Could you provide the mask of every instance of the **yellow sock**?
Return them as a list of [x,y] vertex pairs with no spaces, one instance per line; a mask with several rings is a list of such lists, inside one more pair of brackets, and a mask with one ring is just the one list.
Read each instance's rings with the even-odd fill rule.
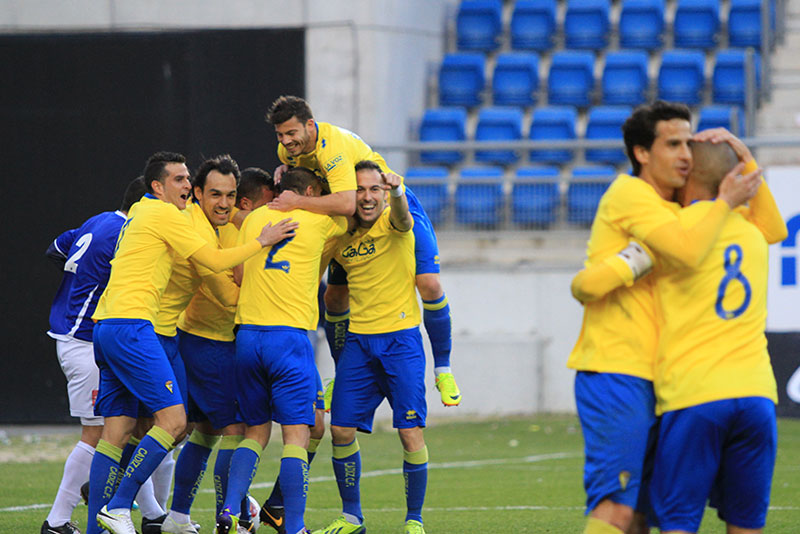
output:
[[612,525],[596,518],[589,517],[583,534],[623,534],[625,532]]

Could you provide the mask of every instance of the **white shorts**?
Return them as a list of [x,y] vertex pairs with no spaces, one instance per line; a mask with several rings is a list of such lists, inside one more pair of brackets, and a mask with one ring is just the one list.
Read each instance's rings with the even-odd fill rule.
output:
[[72,339],[64,340],[56,339],[57,353],[62,370],[66,376],[69,402],[71,416],[81,418],[81,424],[85,426],[98,426],[103,425],[103,418],[94,415],[94,403],[98,392],[99,378],[99,371],[95,363],[93,347],[93,343]]

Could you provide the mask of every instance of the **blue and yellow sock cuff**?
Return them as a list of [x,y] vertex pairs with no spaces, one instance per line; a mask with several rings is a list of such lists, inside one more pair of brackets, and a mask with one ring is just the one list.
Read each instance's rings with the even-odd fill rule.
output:
[[360,447],[357,438],[348,444],[339,445],[335,444],[333,446],[333,458],[338,459],[342,459],[351,456],[359,451]]
[[417,451],[410,452],[410,451],[403,450],[404,461],[410,464],[417,465],[421,465],[427,463],[429,458],[427,446],[424,446],[423,448]]
[[306,449],[296,445],[290,444],[285,444],[283,449],[282,458],[295,458],[300,460],[304,462],[308,461],[307,453]]
[[264,448],[256,440],[252,439],[244,439],[238,444],[237,448],[246,448],[251,450],[257,454],[259,458]]
[[220,439],[220,435],[210,435],[194,430],[190,436],[188,440],[189,442],[202,447],[209,449],[213,449],[216,444]]
[[444,293],[440,298],[433,300],[424,300],[422,301],[424,309],[430,311],[436,311],[444,308],[448,305],[448,301],[447,297]]
[[612,525],[594,517],[589,517],[583,534],[624,534],[624,531],[621,530]]
[[341,313],[336,313],[325,311],[325,320],[330,323],[334,323],[343,321],[349,319],[350,315],[350,311],[349,309]]
[[138,446],[141,441],[141,439],[134,436],[131,436],[128,441],[128,445],[129,444],[135,447]]
[[100,439],[95,450],[97,452],[114,460],[118,463],[121,461],[122,453],[122,449],[102,439]]
[[165,430],[157,426],[153,426],[147,433],[147,437],[148,435],[160,444],[168,451],[172,449],[174,445],[174,438]]
[[321,442],[321,439],[317,439],[311,438],[309,441],[309,445],[307,451],[309,453],[316,453],[317,450]]
[[243,435],[227,435],[221,437],[219,448],[221,450],[233,450],[243,441],[244,437]]

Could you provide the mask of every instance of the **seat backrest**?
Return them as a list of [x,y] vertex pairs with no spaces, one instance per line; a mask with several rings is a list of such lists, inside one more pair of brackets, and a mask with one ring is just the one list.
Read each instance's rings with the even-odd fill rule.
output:
[[[744,105],[746,97],[746,51],[738,49],[719,50],[716,57],[712,78],[712,96],[715,103]],[[760,54],[754,53],[753,57],[754,63],[755,85],[756,92],[760,86],[761,73]]]
[[591,94],[594,84],[594,53],[587,51],[562,50],[553,54],[548,77],[548,104],[563,104],[579,106],[588,106],[591,101]]
[[565,47],[573,49],[592,49],[603,48],[608,45],[609,23],[609,15],[610,9],[608,0],[568,0],[564,22]]
[[701,92],[705,83],[705,58],[703,52],[692,50],[668,50],[663,53],[661,65],[659,69],[658,86],[658,92],[659,98],[669,101],[681,101],[690,105],[699,104],[701,100]]
[[502,5],[500,0],[462,0],[457,14],[456,21],[457,42],[459,50],[473,50],[490,51],[496,49],[499,45],[498,37],[502,30],[501,14]]
[[648,57],[646,52],[641,50],[611,52],[607,54],[602,76],[603,104],[638,104],[644,102],[648,85]]
[[449,108],[436,108],[427,110],[424,115],[420,128],[420,141],[462,141],[466,139],[466,126],[467,114],[466,109],[455,107]]
[[540,51],[549,50],[553,45],[553,39],[556,28],[556,0],[516,0],[510,23],[511,47],[517,50],[536,50]]
[[741,136],[745,136],[745,122],[744,111],[740,108],[736,106],[722,105],[710,105],[702,108],[699,114],[697,128],[698,132],[706,129],[723,127],[731,131],[734,135]]
[[513,108],[496,107],[494,108],[484,108],[479,111],[475,140],[513,140],[521,138],[522,119],[523,115],[521,109]]
[[515,105],[528,106],[536,103],[536,93],[539,87],[539,56],[535,53],[513,52],[498,55],[494,73],[492,77],[493,100],[495,105]]
[[651,50],[662,46],[662,36],[664,28],[664,0],[623,0],[618,27],[621,48],[638,48]]
[[481,103],[481,93],[485,84],[485,55],[477,53],[454,53],[445,55],[439,73],[440,105],[453,105],[474,106]]
[[530,138],[534,140],[553,139],[576,139],[577,110],[573,107],[565,106],[546,106],[534,110],[529,133]]
[[409,180],[441,181],[446,183],[449,172],[447,168],[443,167],[411,167],[408,168],[404,177]]
[[720,28],[719,0],[679,0],[673,24],[674,42],[675,47],[688,48],[711,48],[716,46],[716,36]]

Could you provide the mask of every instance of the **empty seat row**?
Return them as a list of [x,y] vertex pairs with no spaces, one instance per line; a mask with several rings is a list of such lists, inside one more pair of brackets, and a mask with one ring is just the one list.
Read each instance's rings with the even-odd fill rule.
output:
[[[509,26],[511,48],[517,50],[550,50],[554,45],[557,32],[557,0],[516,0]],[[487,52],[498,49],[503,31],[501,0],[462,0],[456,19],[457,43],[459,49]],[[565,48],[598,49],[608,46],[610,31],[610,0],[567,0],[563,28]],[[716,47],[721,26],[719,0],[678,0],[673,25],[674,46],[682,48],[711,48]],[[656,49],[663,45],[665,0],[622,0],[618,27],[620,46],[626,48]],[[761,0],[730,0],[728,19],[728,40],[731,47],[761,47]],[[770,26],[775,29],[775,0],[770,2]]]
[[[527,138],[536,141],[556,141],[573,140],[577,138],[576,126],[579,114],[574,107],[562,106],[543,106],[534,110]],[[420,127],[420,141],[425,142],[461,142],[467,139],[466,125],[468,112],[462,108],[437,108],[426,111]],[[523,139],[522,130],[523,112],[518,108],[485,108],[480,110],[474,139],[480,141],[517,141]],[[632,112],[631,106],[597,106],[588,111],[585,139],[622,140],[622,124]],[[744,133],[744,115],[739,107],[715,105],[705,107],[700,111],[697,130],[715,127],[725,127],[738,135]],[[528,158],[532,162],[561,165],[573,161],[574,150],[560,148],[529,150]],[[616,148],[590,148],[585,150],[585,161],[618,165],[627,162],[625,152]],[[505,165],[516,164],[519,160],[519,153],[513,150],[476,150],[475,160],[482,163]],[[420,158],[423,163],[451,165],[464,161],[464,152],[456,150],[421,151]]]
[[[469,167],[462,170],[452,199],[455,221],[459,224],[491,228],[503,224],[505,199],[502,169],[495,167]],[[559,170],[555,167],[525,167],[517,170],[508,201],[511,212],[511,221],[518,225],[546,227],[556,222],[561,201],[559,182]],[[616,174],[613,166],[584,166],[574,168],[566,194],[567,222],[579,224],[590,224],[596,211],[599,200]],[[405,177],[408,185],[421,202],[433,224],[440,225],[445,221],[447,210],[451,202],[447,181],[448,171],[443,168],[409,168]]]
[[[583,107],[590,106],[595,85],[594,71],[595,58],[593,53],[582,51],[561,51],[553,54],[547,79],[548,103]],[[601,79],[601,102],[605,104],[639,104],[646,101],[649,86],[647,53],[642,51],[616,51],[607,53]],[[705,53],[694,50],[667,50],[662,54],[657,83],[657,94],[660,99],[683,102],[689,105],[701,104],[706,83],[705,70]],[[492,99],[495,105],[527,106],[536,104],[540,85],[539,74],[539,57],[534,53],[506,53],[498,56],[492,79]],[[482,93],[486,84],[485,56],[473,53],[453,53],[445,56],[439,72],[439,99],[441,105],[476,106],[482,104]],[[715,103],[744,105],[745,101],[746,51],[738,49],[727,49],[716,52],[711,83],[712,99]],[[761,69],[759,53],[754,53],[756,88],[760,83]]]

